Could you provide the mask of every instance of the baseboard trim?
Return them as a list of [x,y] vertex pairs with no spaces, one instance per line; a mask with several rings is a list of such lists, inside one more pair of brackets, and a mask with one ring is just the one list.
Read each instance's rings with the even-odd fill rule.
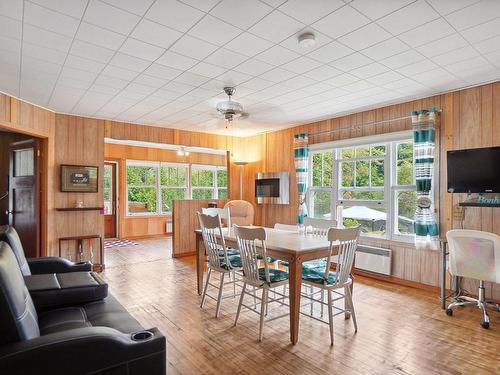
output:
[[372,273],[354,268],[353,274],[386,282],[399,285],[410,287],[418,289],[431,291],[439,293],[441,287],[420,283],[415,281],[407,280],[395,277]]

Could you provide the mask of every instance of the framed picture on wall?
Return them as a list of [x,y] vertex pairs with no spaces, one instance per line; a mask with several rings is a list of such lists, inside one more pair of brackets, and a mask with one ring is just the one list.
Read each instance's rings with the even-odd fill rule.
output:
[[71,192],[94,193],[98,193],[98,166],[92,166],[66,165],[61,165],[60,177],[61,179],[61,192]]

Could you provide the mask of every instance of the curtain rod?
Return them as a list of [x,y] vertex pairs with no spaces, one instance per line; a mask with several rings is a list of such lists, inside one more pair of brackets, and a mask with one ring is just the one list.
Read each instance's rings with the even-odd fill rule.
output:
[[[404,116],[402,117],[384,120],[371,122],[367,123],[352,125],[348,127],[341,128],[324,131],[308,133],[308,136],[311,137],[327,134],[339,132],[347,130],[359,130],[363,128],[363,127],[375,125],[402,120],[409,119],[413,116],[409,115],[408,116]],[[443,111],[440,109],[435,111],[439,113]]]

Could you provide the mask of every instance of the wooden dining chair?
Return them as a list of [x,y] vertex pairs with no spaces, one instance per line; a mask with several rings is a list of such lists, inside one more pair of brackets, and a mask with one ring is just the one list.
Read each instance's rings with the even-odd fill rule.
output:
[[[198,216],[206,252],[208,256],[208,271],[207,278],[203,292],[200,307],[203,308],[206,296],[217,301],[215,318],[219,318],[220,312],[221,302],[223,298],[223,293],[224,285],[233,284],[233,297],[236,293],[236,271],[242,270],[241,258],[239,254],[230,255],[226,246],[223,234],[219,215],[211,216],[197,212]],[[220,273],[219,285],[210,283],[211,276],[213,271]],[[210,285],[219,290],[216,298],[206,293]],[[224,281],[225,275],[233,276],[233,281],[225,284]]]
[[304,220],[304,225],[306,229],[306,232],[311,234],[315,236],[325,236],[326,238],[329,228],[337,228],[337,220],[331,219],[326,219],[306,217]]
[[[243,272],[243,284],[234,325],[237,325],[242,306],[256,312],[260,315],[259,328],[259,341],[262,341],[264,320],[269,302],[279,302],[282,306],[284,297],[274,289],[288,283],[288,272],[277,269],[270,268],[267,260],[266,247],[266,233],[264,228],[257,227],[255,228],[242,227],[235,225],[234,228],[241,256]],[[245,293],[260,301],[260,311],[256,309],[255,304],[251,306],[243,304]],[[260,257],[257,248],[257,243],[260,243],[261,252],[262,257]],[[273,320],[288,315],[287,314],[268,319],[268,321]],[[277,298],[272,298],[268,295],[270,290],[273,290],[273,297],[279,296]],[[257,290],[263,290],[260,299],[257,295]],[[260,267],[260,262],[263,262],[264,267]],[[248,287],[252,287],[250,291]]]
[[[303,269],[302,276],[303,284],[317,288],[327,293],[327,304],[323,299],[323,292],[320,296],[320,300],[315,298],[318,293],[304,294],[303,296],[313,302],[320,303],[326,307],[328,312],[328,321],[330,329],[331,346],[334,342],[334,334],[333,317],[340,314],[348,312],[352,318],[355,330],[357,333],[357,325],[351,291],[352,280],[351,274],[360,231],[360,227],[346,229],[329,228],[327,236],[330,249],[327,263],[323,269],[317,268]],[[334,248],[338,248],[335,271],[330,271],[330,265]],[[344,309],[334,306],[334,302],[345,298]],[[315,317],[313,313],[307,315],[318,320],[323,322],[323,320]],[[343,293],[337,290],[343,289]],[[338,311],[335,314],[334,309]]]

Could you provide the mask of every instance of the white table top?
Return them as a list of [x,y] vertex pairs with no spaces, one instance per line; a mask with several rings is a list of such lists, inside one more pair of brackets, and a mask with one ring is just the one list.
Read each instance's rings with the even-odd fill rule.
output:
[[[306,235],[295,232],[270,228],[264,228],[267,234],[266,247],[267,249],[276,251],[296,254],[299,253],[305,253],[320,250],[324,250],[329,248],[329,243],[325,237],[312,236],[310,233]],[[223,228],[223,234],[226,241],[232,241],[236,242],[236,237],[233,229],[228,232],[228,228]]]

